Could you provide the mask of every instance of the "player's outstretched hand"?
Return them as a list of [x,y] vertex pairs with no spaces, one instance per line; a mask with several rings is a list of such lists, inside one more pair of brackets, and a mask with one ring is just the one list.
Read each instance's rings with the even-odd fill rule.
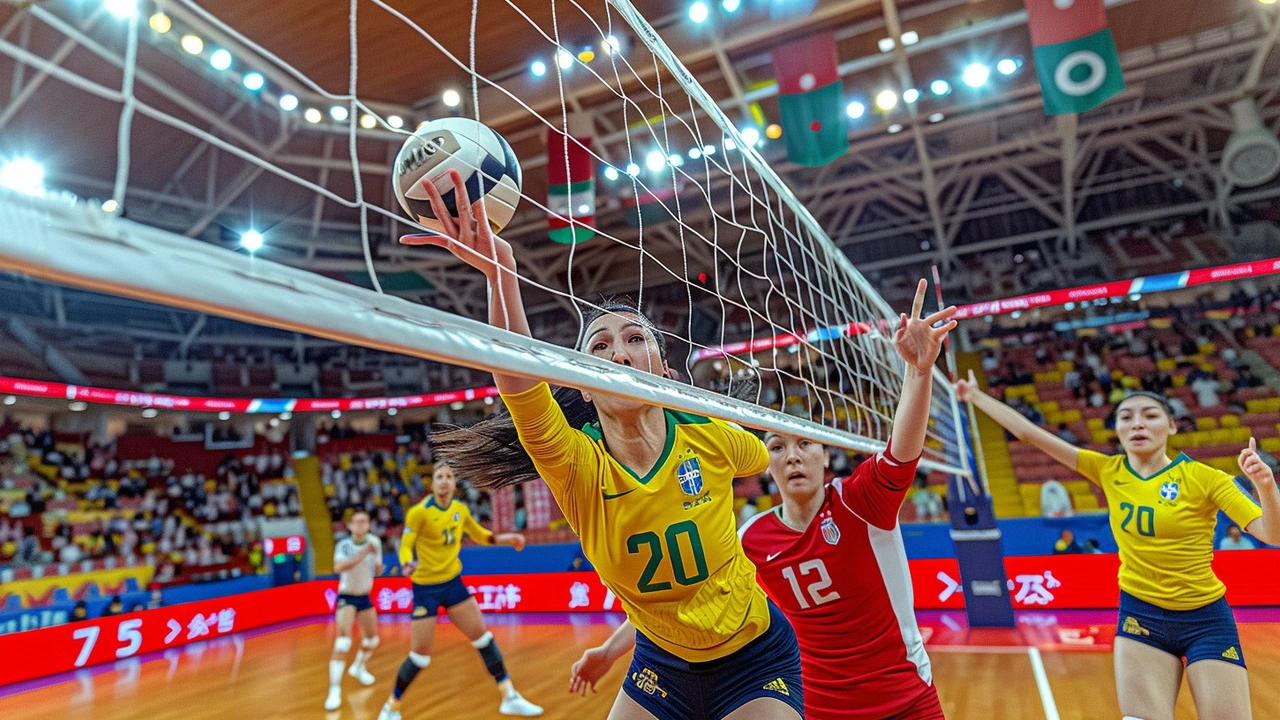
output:
[[969,370],[967,379],[961,379],[955,383],[955,391],[958,400],[962,402],[968,402],[972,401],[975,395],[981,391],[975,375],[973,371]]
[[589,688],[592,693],[597,693],[596,685],[612,666],[613,662],[610,658],[604,646],[587,650],[579,660],[574,663],[571,669],[571,675],[569,692],[585,696]]
[[522,551],[526,544],[526,539],[522,533],[503,533],[498,535],[494,539],[496,544],[503,544],[511,546],[517,551]]
[[496,280],[500,271],[505,270],[514,274],[516,269],[511,245],[492,232],[483,201],[471,202],[464,182],[457,170],[450,170],[449,175],[454,188],[458,217],[454,218],[447,208],[439,191],[427,177],[420,182],[428,195],[434,214],[443,226],[443,234],[412,234],[401,237],[400,242],[406,245],[428,245],[447,249],[464,262],[482,272],[492,281]]
[[927,317],[921,317],[928,284],[927,280],[921,279],[918,284],[910,317],[904,313],[900,317],[900,324],[894,336],[894,346],[905,362],[923,374],[929,374],[939,354],[943,340],[958,323],[952,319],[958,309],[954,306],[948,307]]
[[408,577],[412,576],[416,569],[417,563],[414,561],[402,564],[401,571],[401,576]]
[[1257,450],[1256,438],[1250,437],[1249,446],[1240,452],[1238,460],[1239,465],[1243,473],[1260,489],[1275,485],[1276,481],[1273,471],[1263,460]]

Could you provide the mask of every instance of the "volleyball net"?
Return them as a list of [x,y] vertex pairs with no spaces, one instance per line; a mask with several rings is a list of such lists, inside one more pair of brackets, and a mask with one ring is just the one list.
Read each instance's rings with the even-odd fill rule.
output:
[[[160,82],[156,53],[138,53],[145,31],[149,6],[141,5],[118,49],[87,36],[69,19],[37,5],[23,11],[118,63],[118,86],[0,37],[0,53],[69,87],[115,104],[120,112],[119,155],[107,205],[54,193],[35,198],[0,190],[0,268],[55,283],[193,310],[414,357],[537,378],[788,433],[863,452],[880,451],[889,435],[905,368],[891,345],[897,314],[872,288],[760,153],[769,152],[747,115],[736,123],[706,86],[707,72],[689,70],[629,0],[551,2],[534,12],[513,0],[473,7],[465,49],[456,36],[465,23],[426,27],[384,0],[352,0],[349,7],[350,69],[346,88],[325,87],[193,0],[170,0],[166,9],[176,22],[222,39],[261,68],[265,86],[247,101],[277,103],[286,93],[296,98],[295,110],[272,112],[282,138],[311,134],[344,144],[351,171],[340,184],[275,159],[230,123],[203,124],[137,90]],[[567,314],[595,306],[606,292],[630,293],[689,358],[683,382],[645,374],[382,291],[389,268],[408,267],[431,252],[397,247],[394,237],[413,226],[388,199],[390,160],[415,121],[461,113],[492,126],[510,140],[527,177],[519,208],[504,235],[521,254],[539,259],[520,266],[522,284],[558,300]],[[148,195],[135,165],[145,162],[136,136],[153,122],[171,128],[345,213],[351,228],[344,239],[369,276],[366,288],[118,216]],[[361,96],[361,24],[375,17],[413,35],[419,44],[404,51],[427,54],[470,88],[455,102],[404,108]],[[537,85],[506,70],[477,69],[490,12],[542,44],[544,80]],[[924,467],[969,476],[958,405],[946,376],[938,370]],[[452,259],[432,256],[441,283],[470,274]],[[556,248],[547,233],[568,227],[570,241]],[[332,108],[321,123],[313,117],[317,104]],[[282,222],[272,234],[288,233],[298,226]],[[737,355],[724,350],[736,342],[746,349]],[[570,345],[572,333],[549,338]]]

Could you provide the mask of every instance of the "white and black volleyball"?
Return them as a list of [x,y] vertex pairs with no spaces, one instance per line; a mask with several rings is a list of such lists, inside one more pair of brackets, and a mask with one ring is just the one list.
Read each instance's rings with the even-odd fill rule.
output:
[[511,220],[519,201],[522,185],[522,176],[519,162],[510,146],[500,134],[482,123],[467,118],[449,117],[424,123],[405,142],[395,161],[393,182],[398,200],[409,217],[431,230],[442,230],[420,181],[427,177],[440,192],[448,210],[456,219],[457,209],[454,188],[448,176],[448,170],[456,170],[463,178],[471,203],[483,197],[488,218],[494,232],[500,232]]

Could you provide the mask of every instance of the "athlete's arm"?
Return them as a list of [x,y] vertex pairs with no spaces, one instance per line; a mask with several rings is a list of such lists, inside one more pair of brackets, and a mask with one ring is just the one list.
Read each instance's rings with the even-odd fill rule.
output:
[[628,620],[623,622],[603,645],[587,650],[579,660],[572,666],[569,692],[584,695],[589,688],[595,694],[595,686],[616,662],[636,645],[636,633],[633,625]]
[[1046,430],[1038,426],[1004,403],[988,395],[980,389],[972,371],[970,370],[968,379],[957,382],[955,387],[958,400],[970,402],[1019,439],[1030,443],[1063,465],[1074,471],[1079,471],[1079,449]]
[[517,551],[523,550],[526,544],[525,536],[520,533],[512,532],[510,533],[502,533],[494,535],[492,539],[492,544],[497,545],[505,545],[513,547]]
[[[492,233],[483,202],[479,201],[472,205],[464,183],[457,171],[451,170],[449,175],[454,187],[458,216],[455,220],[449,212],[439,192],[430,180],[424,178],[421,184],[428,195],[434,213],[443,226],[444,234],[417,234],[403,236],[399,242],[408,245],[425,245],[446,248],[462,261],[483,273],[488,280],[490,300],[489,305],[489,320],[492,325],[532,338],[523,302],[514,254],[509,243]],[[494,373],[495,383],[502,395],[518,394],[533,388],[538,382],[524,377]]]
[[892,459],[900,463],[912,462],[922,455],[931,405],[932,373],[946,335],[958,324],[952,318],[957,310],[954,306],[944,309],[925,318],[921,317],[928,281],[920,279],[913,303],[911,316],[901,315],[899,327],[894,336],[895,349],[907,365],[901,395],[894,419],[890,451]]
[[1274,471],[1261,459],[1257,451],[1256,440],[1251,437],[1248,448],[1242,451],[1239,458],[1239,465],[1246,476],[1253,482],[1258,493],[1263,515],[1248,524],[1244,530],[1268,545],[1280,545],[1280,491],[1277,487]]
[[407,515],[402,536],[400,541],[399,556],[403,575],[411,575],[416,566],[414,548],[418,532],[419,519],[422,512],[419,506],[413,506]]
[[351,569],[364,561],[365,557],[373,550],[372,542],[350,556],[340,559],[335,550],[334,573],[340,573]]
[[383,550],[380,540],[376,537],[371,539],[375,546],[376,559],[375,564],[375,576],[380,576],[384,573]]

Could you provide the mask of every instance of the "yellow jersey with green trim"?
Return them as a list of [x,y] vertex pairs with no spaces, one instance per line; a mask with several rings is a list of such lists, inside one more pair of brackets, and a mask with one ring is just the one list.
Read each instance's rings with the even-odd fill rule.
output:
[[1182,611],[1201,608],[1225,596],[1226,587],[1212,570],[1213,540],[1219,509],[1242,528],[1262,516],[1261,507],[1237,486],[1232,476],[1181,454],[1162,471],[1145,479],[1132,470],[1125,455],[1110,456],[1083,449],[1078,452],[1078,472],[1101,487],[1108,501],[1111,528],[1118,545],[1121,562],[1119,587],[1133,596],[1167,610]]
[[462,566],[459,555],[463,533],[480,544],[492,544],[494,534],[477,522],[466,505],[454,498],[444,509],[437,503],[434,495],[429,495],[427,499],[411,508],[407,514],[399,552],[401,565],[416,559],[417,566],[411,577],[412,583],[424,585],[437,584],[452,580],[461,574]]
[[583,551],[639,631],[668,652],[690,663],[724,658],[766,632],[770,623],[766,596],[756,582],[756,568],[746,556],[737,535],[732,486],[734,478],[759,474],[768,467],[768,452],[756,436],[725,422],[666,409],[666,442],[658,461],[643,478],[611,456],[598,427],[571,428],[545,382],[521,394],[503,396],[521,441],[582,544]]

